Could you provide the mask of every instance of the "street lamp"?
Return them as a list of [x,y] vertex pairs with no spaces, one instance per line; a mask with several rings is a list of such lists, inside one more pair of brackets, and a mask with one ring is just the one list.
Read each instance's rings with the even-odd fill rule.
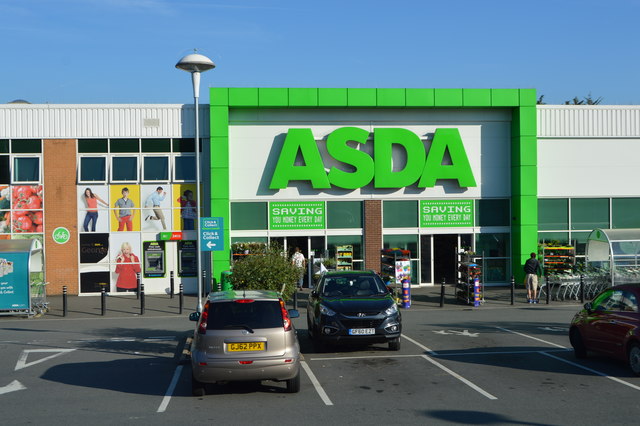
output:
[[[215,68],[215,64],[207,57],[198,53],[194,49],[194,53],[183,56],[174,67],[191,73],[192,78],[194,102],[195,106],[195,145],[196,167],[196,211],[197,237],[199,240],[200,230],[200,204],[202,203],[201,188],[200,146],[199,133],[199,104],[198,104],[200,80],[200,73]],[[198,253],[196,257],[197,280],[198,296],[198,312],[202,312],[203,305],[202,302],[202,293],[203,287],[201,267],[201,252],[198,248]]]

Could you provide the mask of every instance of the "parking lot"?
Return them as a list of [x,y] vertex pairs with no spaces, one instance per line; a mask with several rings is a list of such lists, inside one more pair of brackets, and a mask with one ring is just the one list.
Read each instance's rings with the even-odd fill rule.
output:
[[31,319],[0,318],[0,351],[4,361],[0,365],[0,401],[3,407],[3,421],[13,424],[44,422],[57,423],[146,423],[169,424],[222,422],[226,424],[360,423],[501,424],[634,423],[639,413],[640,379],[632,376],[625,364],[594,356],[578,361],[572,355],[567,335],[569,322],[579,303],[528,305],[490,302],[478,309],[450,303],[441,308],[427,299],[403,311],[403,335],[401,351],[391,351],[384,345],[315,350],[307,338],[303,300],[300,304],[301,317],[295,320],[304,357],[301,393],[285,394],[283,383],[213,385],[205,397],[191,397],[189,364],[180,362],[185,339],[191,334],[193,323],[175,311],[175,301],[162,302],[164,307],[151,306],[144,316],[135,314],[135,309],[121,306],[101,318],[92,307],[79,308],[65,319],[55,310],[43,317]]

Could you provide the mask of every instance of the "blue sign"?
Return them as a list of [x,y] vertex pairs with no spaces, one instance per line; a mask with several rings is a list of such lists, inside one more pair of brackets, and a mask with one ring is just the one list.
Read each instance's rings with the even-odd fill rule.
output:
[[0,253],[0,310],[30,310],[29,278],[28,267],[29,257],[29,253],[6,253]]
[[200,219],[200,242],[199,246],[201,251],[220,251],[224,250],[224,240],[223,217],[204,217]]

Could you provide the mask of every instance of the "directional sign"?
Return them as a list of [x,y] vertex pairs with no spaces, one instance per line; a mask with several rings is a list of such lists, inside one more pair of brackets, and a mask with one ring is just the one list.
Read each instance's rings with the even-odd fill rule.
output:
[[200,251],[220,251],[224,250],[224,240],[223,217],[204,217],[200,219]]

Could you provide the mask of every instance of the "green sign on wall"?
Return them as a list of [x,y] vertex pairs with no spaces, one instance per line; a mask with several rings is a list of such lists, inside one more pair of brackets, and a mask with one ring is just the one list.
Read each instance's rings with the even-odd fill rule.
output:
[[270,229],[277,230],[310,229],[323,229],[325,225],[325,202],[273,202],[269,203],[269,223]]
[[420,200],[420,227],[468,227],[473,226],[474,214],[474,200]]

